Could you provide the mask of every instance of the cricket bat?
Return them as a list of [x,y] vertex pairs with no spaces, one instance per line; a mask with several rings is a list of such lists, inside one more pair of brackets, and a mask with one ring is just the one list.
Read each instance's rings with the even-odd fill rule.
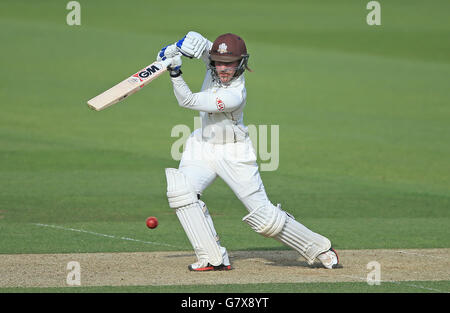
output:
[[170,60],[167,59],[163,61],[157,61],[147,66],[116,85],[88,101],[89,107],[97,111],[102,110],[118,102],[135,93],[168,70],[166,66],[170,65]]

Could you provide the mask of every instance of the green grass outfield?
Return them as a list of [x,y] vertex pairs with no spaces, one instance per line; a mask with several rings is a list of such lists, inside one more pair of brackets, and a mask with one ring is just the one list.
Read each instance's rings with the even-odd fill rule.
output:
[[[196,30],[212,40],[223,32],[239,33],[246,41],[253,73],[246,74],[247,105],[244,117],[247,124],[280,126],[279,166],[277,170],[261,173],[268,194],[273,203],[279,203],[304,224],[330,238],[337,249],[417,248],[450,248],[450,42],[449,1],[381,1],[381,27],[366,24],[367,1],[228,1],[225,9],[222,2],[202,1],[172,1],[170,10],[164,1],[81,1],[81,26],[66,25],[67,1],[39,1],[5,0],[0,3],[0,74],[0,254],[156,251],[189,249],[189,243],[176,217],[167,204],[164,168],[179,165],[171,156],[171,146],[178,138],[170,136],[173,126],[184,124],[193,129],[196,113],[178,107],[167,75],[158,79],[130,98],[102,112],[89,111],[86,101],[153,61],[160,48],[181,38],[188,30]],[[247,211],[222,180],[217,180],[204,194],[223,244],[230,250],[263,249],[284,249],[278,242],[258,236],[241,219]],[[378,287],[360,283],[308,284],[220,285],[214,290],[226,292],[303,292],[417,292],[450,291],[448,276],[441,282],[387,283]],[[20,289],[0,288],[0,292],[65,292],[73,290],[91,292],[187,292],[211,289],[206,286],[144,286],[67,289]],[[194,91],[200,89],[205,69],[200,61],[184,59],[183,70],[185,79]],[[145,219],[151,215],[158,216],[161,226],[151,231],[145,227]],[[141,241],[116,240],[91,233],[131,238]],[[86,232],[64,231],[69,228]],[[429,289],[414,288],[416,284]],[[142,241],[164,244],[147,244]]]

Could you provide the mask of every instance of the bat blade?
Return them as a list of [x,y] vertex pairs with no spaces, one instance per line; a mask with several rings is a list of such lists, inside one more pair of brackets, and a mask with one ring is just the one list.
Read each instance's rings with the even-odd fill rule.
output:
[[157,61],[147,66],[141,70],[107,90],[95,97],[91,99],[87,102],[89,107],[97,111],[102,110],[120,101],[142,89],[142,88],[167,71],[167,64],[163,61]]

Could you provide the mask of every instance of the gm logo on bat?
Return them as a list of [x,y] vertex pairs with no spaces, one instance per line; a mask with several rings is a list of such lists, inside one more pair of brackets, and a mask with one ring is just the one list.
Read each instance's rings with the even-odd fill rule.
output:
[[154,73],[160,70],[156,65],[152,65],[152,66],[145,69],[133,75],[133,77],[139,78],[142,83],[143,79],[147,78],[153,74]]

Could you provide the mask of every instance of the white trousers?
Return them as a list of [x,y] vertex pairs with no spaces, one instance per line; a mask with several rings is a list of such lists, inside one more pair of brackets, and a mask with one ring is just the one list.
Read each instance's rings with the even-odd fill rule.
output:
[[266,205],[269,200],[259,173],[256,157],[251,141],[249,137],[243,142],[230,143],[224,144],[212,144],[201,140],[201,129],[196,129],[187,140],[180,164],[179,169],[185,175],[196,191],[200,195],[218,176],[223,179],[228,186],[232,189],[235,194],[242,202],[249,212],[251,212],[261,207]]
[[[274,207],[268,198],[261,179],[256,161],[256,156],[251,141],[248,137],[244,142],[221,144],[212,144],[201,140],[201,135],[197,129],[187,140],[180,164],[179,169],[186,177],[197,193],[201,194],[218,176],[223,179],[245,206],[250,213],[258,215],[260,208],[264,216],[255,219],[251,222],[257,222],[258,226],[266,227],[274,225],[260,225],[262,220],[265,223],[273,221],[267,220],[267,212],[272,215]],[[331,244],[329,240],[321,235],[313,232],[289,216],[288,221],[274,238],[296,250],[306,258],[311,265],[317,256],[330,248]],[[206,209],[205,217],[210,226],[214,236],[217,236],[211,217]],[[226,250],[217,243],[225,256],[224,263],[229,261]],[[247,222],[251,219],[247,215]]]

